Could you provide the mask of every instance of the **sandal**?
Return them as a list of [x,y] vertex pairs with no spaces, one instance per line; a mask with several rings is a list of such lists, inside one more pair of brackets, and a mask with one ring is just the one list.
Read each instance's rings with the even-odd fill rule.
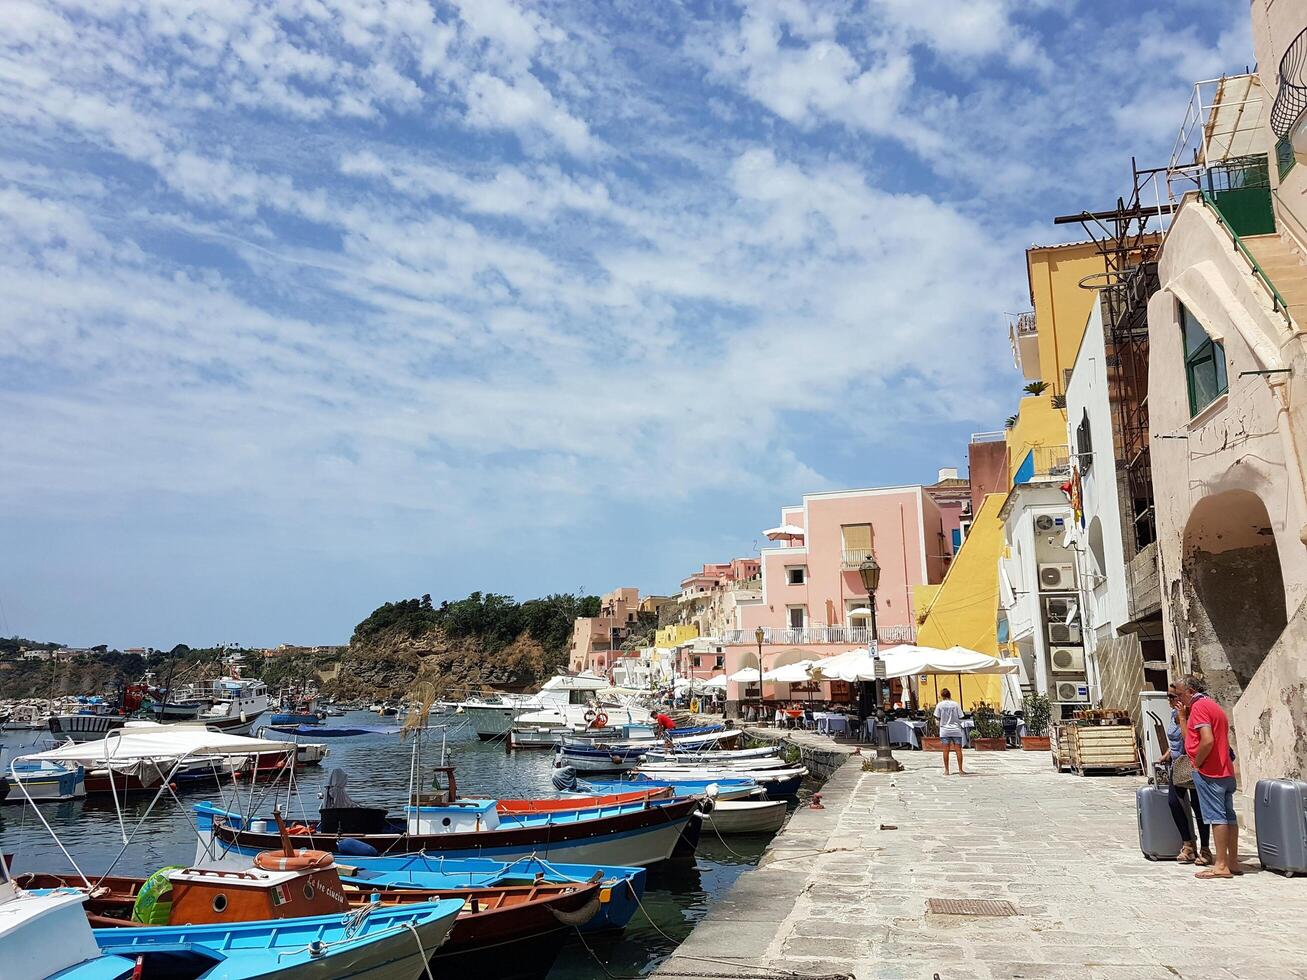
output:
[[1204,867],[1210,866],[1214,863],[1214,859],[1209,848],[1202,848],[1198,857],[1196,857],[1193,863],[1197,866]]
[[1196,855],[1194,846],[1187,843],[1183,845],[1181,852],[1176,857],[1176,862],[1182,864],[1192,864],[1196,863]]
[[1194,877],[1198,879],[1207,880],[1221,879],[1221,880],[1234,878],[1232,874],[1228,872],[1223,875],[1212,870],[1206,870],[1195,873]]

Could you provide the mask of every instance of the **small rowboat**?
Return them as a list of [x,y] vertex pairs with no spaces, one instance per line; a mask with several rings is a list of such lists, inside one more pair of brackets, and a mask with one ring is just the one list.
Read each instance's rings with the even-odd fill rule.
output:
[[720,835],[772,834],[778,831],[783,824],[788,809],[786,800],[742,800],[716,801],[711,809],[705,811],[705,822]]
[[497,808],[501,816],[517,814],[531,814],[613,806],[669,798],[674,795],[669,787],[649,787],[631,789],[627,792],[553,799],[513,800],[497,800]]
[[641,771],[654,778],[674,781],[683,779],[716,780],[732,778],[749,778],[763,787],[769,799],[779,799],[795,795],[808,771],[805,767],[760,769],[719,768],[710,764],[706,766],[658,764],[641,767]]
[[[710,787],[716,787],[716,799],[720,801],[746,798],[761,795],[762,790],[753,779],[735,777],[716,780],[687,778],[661,779],[642,773],[631,773],[619,778],[595,778],[576,780],[573,773],[573,781],[578,787],[595,792],[613,792],[623,789],[647,786],[666,788],[675,796],[699,796],[708,795]],[[559,770],[555,774],[556,786],[563,770]]]

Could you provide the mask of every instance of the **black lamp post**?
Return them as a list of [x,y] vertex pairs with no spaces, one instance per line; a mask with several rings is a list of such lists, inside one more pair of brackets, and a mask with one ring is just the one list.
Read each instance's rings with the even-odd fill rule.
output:
[[[882,680],[878,675],[874,683],[875,711],[877,723],[876,756],[871,762],[870,771],[885,772],[898,772],[903,768],[893,757],[888,734],[888,721],[883,711]],[[860,565],[858,570],[863,585],[867,593],[870,619],[868,650],[874,663],[880,668],[880,660],[877,643],[876,604],[875,594],[879,583],[881,569],[874,556],[870,555]]]
[[758,653],[757,662],[757,670],[759,674],[758,689],[758,723],[762,724],[763,712],[762,672],[761,668],[762,660],[762,647],[765,636],[765,632],[762,626],[756,627],[755,634],[754,634],[757,646]]

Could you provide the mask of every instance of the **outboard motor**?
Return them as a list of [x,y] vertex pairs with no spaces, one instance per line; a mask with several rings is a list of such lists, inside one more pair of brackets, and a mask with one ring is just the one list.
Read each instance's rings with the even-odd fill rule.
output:
[[561,792],[575,792],[578,786],[575,768],[569,766],[565,766],[554,771],[552,778],[552,782],[555,788]]

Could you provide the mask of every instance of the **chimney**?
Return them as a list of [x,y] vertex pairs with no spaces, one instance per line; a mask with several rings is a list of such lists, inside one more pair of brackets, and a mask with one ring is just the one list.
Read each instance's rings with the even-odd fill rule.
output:
[[938,470],[938,482],[942,482],[946,480],[959,479],[959,472],[957,467],[945,467]]

